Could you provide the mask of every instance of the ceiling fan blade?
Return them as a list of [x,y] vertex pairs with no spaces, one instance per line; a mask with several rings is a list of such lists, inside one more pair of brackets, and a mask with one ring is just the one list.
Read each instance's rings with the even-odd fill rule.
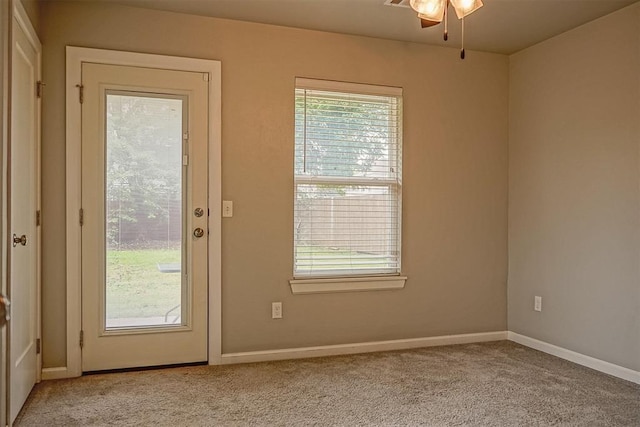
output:
[[429,27],[434,26],[440,23],[440,21],[433,21],[422,18],[420,18],[421,28],[425,28]]

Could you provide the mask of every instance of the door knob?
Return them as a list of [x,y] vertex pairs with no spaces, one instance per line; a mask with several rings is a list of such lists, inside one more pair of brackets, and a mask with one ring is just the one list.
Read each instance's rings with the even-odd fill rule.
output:
[[10,303],[7,297],[2,294],[0,294],[0,327],[4,326],[10,319]]
[[19,237],[15,234],[13,234],[13,247],[15,247],[19,244],[23,245],[21,246],[26,246],[27,242],[27,238],[26,235],[23,235]]
[[196,228],[193,232],[193,236],[197,238],[200,238],[204,236],[204,230],[201,228]]

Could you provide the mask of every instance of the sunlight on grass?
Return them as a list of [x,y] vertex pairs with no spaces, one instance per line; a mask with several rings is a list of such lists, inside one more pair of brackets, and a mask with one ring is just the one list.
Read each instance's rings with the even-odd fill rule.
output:
[[131,318],[164,317],[166,313],[181,302],[181,274],[176,272],[172,273],[163,273],[158,268],[158,264],[174,263],[179,265],[181,261],[181,255],[180,250],[157,249],[152,250],[107,250],[107,283],[106,287],[107,305],[107,319]]

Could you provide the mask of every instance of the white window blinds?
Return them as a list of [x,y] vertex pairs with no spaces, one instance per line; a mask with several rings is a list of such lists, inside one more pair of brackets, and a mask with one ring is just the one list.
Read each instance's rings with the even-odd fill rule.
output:
[[297,79],[295,97],[295,148],[294,277],[353,276],[357,275],[396,274],[400,273],[401,223],[401,154],[402,100],[401,89],[375,86]]

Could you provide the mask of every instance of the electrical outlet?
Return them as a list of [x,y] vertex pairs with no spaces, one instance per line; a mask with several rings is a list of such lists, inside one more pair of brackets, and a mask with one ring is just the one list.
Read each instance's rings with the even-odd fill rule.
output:
[[542,297],[540,296],[535,296],[534,299],[534,310],[540,312],[542,311]]
[[282,303],[280,302],[272,302],[272,319],[281,319],[282,317]]

